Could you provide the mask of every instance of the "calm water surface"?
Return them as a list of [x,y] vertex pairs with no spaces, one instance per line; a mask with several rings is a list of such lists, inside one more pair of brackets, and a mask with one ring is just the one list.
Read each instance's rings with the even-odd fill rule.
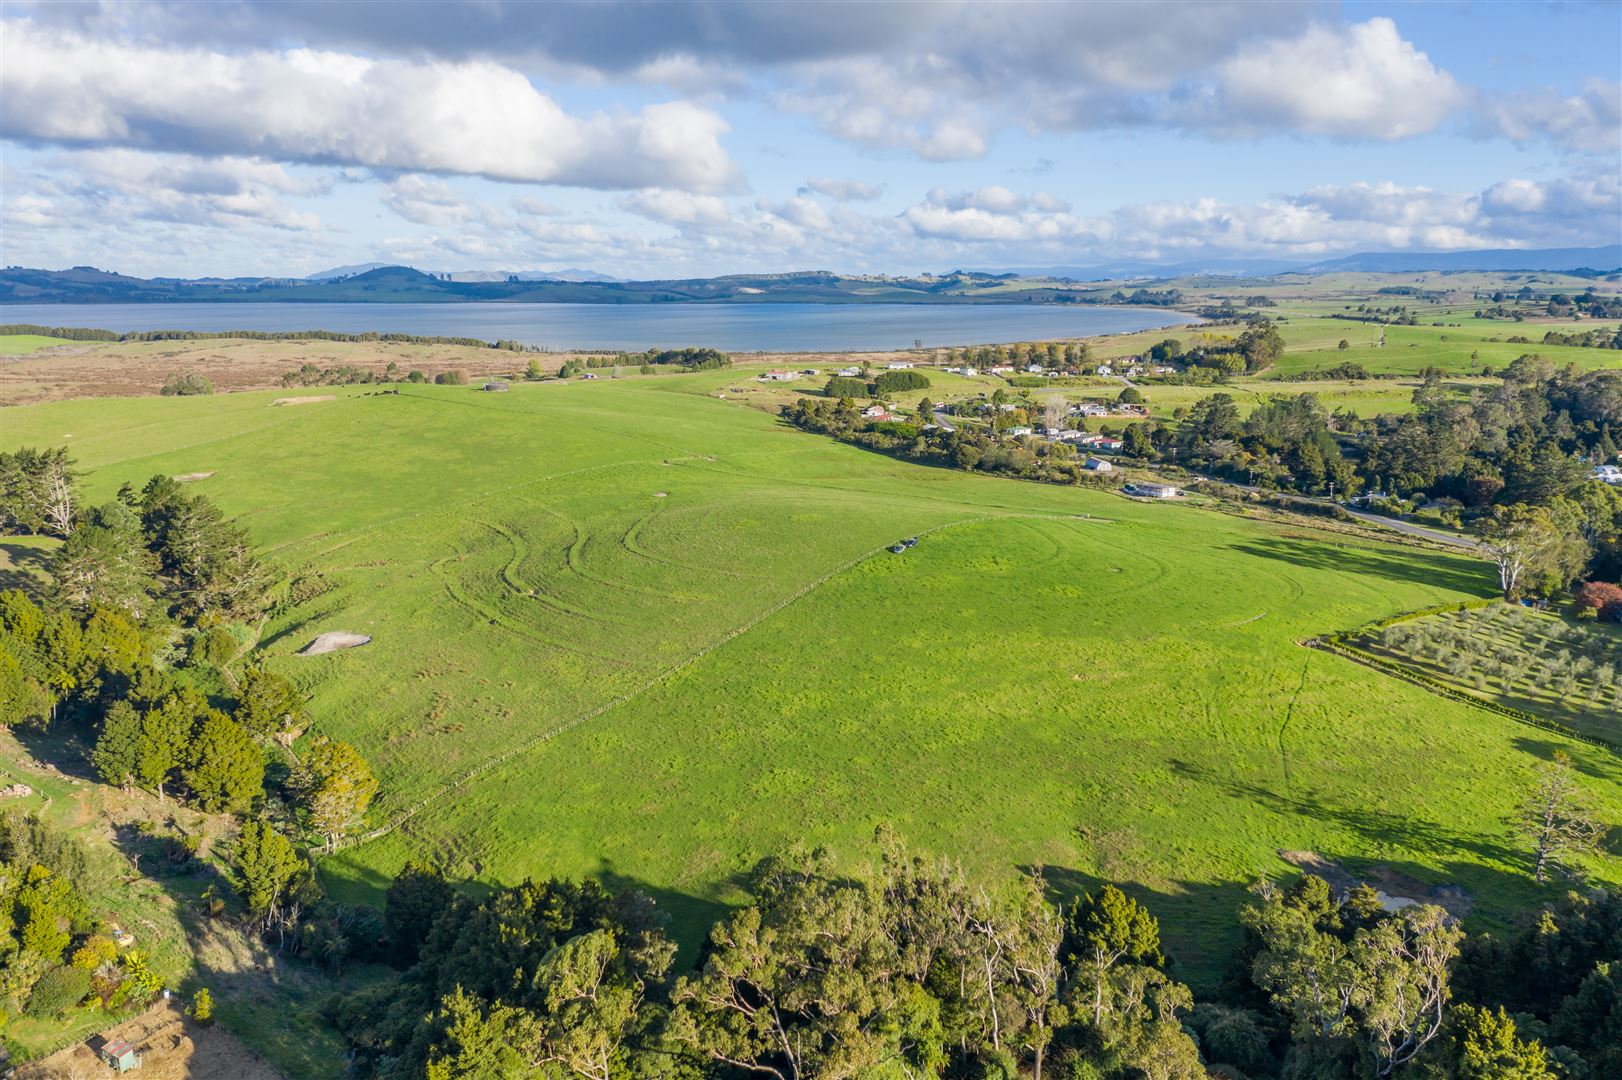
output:
[[563,349],[639,350],[651,347],[710,346],[731,351],[885,350],[911,347],[917,340],[928,346],[983,344],[1088,336],[1185,324],[1195,319],[1187,314],[1155,309],[1033,305],[830,305],[795,303],[638,305],[481,303],[385,304],[323,303],[176,303],[172,304],[101,304],[0,305],[0,322],[99,328],[122,332],[166,329],[365,332],[369,331],[516,340],[532,345]]

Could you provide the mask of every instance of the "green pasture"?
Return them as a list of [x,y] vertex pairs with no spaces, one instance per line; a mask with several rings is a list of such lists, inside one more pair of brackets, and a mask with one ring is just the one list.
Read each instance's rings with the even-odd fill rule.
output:
[[[491,883],[552,874],[595,874],[645,887],[672,912],[689,949],[723,906],[739,900],[738,874],[763,854],[800,837],[860,860],[877,822],[996,876],[1039,864],[1062,892],[1108,877],[1132,888],[1162,916],[1177,960],[1196,982],[1215,977],[1248,881],[1288,871],[1278,851],[1308,849],[1355,866],[1381,862],[1427,882],[1463,884],[1488,922],[1539,895],[1503,822],[1543,761],[1560,748],[1578,761],[1613,817],[1622,813],[1617,759],[1295,644],[1312,634],[1492,591],[1485,563],[1168,505],[905,464],[793,429],[725,394],[740,372],[521,386],[499,396],[459,387],[406,386],[396,395],[337,388],[335,401],[273,408],[274,393],[67,402],[7,410],[3,445],[71,445],[95,499],[154,474],[214,473],[199,482],[290,575],[320,576],[327,587],[266,625],[263,651],[311,694],[317,730],[359,745],[383,779],[374,839],[323,861],[325,880],[341,898],[372,903],[408,857]],[[311,659],[293,654],[328,629],[372,634],[371,645]],[[898,557],[883,548],[915,534],[920,546]]]
[[38,335],[0,335],[0,356],[20,355],[34,352],[40,349],[73,343],[67,339]]

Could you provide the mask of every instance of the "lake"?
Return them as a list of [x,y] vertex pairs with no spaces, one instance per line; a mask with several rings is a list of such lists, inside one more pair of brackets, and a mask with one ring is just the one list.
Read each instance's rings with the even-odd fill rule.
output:
[[855,351],[911,348],[917,340],[930,347],[1082,337],[1186,324],[1195,317],[1162,309],[1035,305],[833,305],[798,303],[703,303],[650,305],[481,303],[228,303],[0,305],[0,322],[109,329],[121,333],[162,329],[366,332],[370,331],[512,340],[555,349],[641,350],[652,347],[709,346],[730,351]]

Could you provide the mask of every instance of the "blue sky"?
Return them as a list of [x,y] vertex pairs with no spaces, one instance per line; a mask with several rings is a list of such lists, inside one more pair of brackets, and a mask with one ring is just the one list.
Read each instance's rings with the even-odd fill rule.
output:
[[435,270],[591,268],[625,278],[807,269],[894,273],[977,267],[1076,265],[1123,260],[1310,259],[1361,250],[1582,246],[1622,240],[1622,4],[936,3],[443,4],[225,3],[6,4],[0,95],[4,263],[53,267],[85,263],[139,275],[302,274],[341,264],[386,260]]

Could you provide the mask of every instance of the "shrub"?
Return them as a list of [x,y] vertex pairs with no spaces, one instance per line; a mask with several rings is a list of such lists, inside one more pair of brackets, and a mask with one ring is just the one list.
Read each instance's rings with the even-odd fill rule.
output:
[[53,1017],[78,1004],[91,990],[92,971],[78,967],[58,967],[46,971],[35,986],[24,1011],[30,1016],[38,1018]]
[[192,638],[188,652],[188,663],[193,666],[206,666],[218,669],[224,666],[237,653],[238,643],[235,637],[223,626],[214,626],[198,633]]
[[1587,611],[1596,616],[1613,621],[1622,621],[1622,587],[1607,582],[1591,581],[1584,584],[1577,589],[1574,603],[1579,614]]
[[117,958],[117,949],[112,939],[99,933],[87,939],[80,947],[73,952],[70,961],[71,966],[93,972],[104,965],[114,963]]
[[438,373],[434,378],[434,383],[438,385],[467,385],[467,374],[459,369],[453,369]]
[[187,372],[170,375],[159,390],[162,396],[193,396],[208,395],[214,393],[214,386],[207,378],[193,373]]
[[929,379],[921,373],[908,370],[886,371],[878,375],[874,383],[875,393],[882,395],[909,390],[929,388],[931,384]]
[[205,987],[197,990],[192,997],[188,1010],[193,1019],[204,1024],[211,1022],[213,1008],[212,993]]
[[870,396],[871,391],[868,383],[861,379],[852,377],[840,377],[836,376],[829,379],[823,391],[824,396],[831,398],[857,398]]
[[1142,404],[1145,400],[1143,394],[1136,387],[1127,387],[1122,390],[1117,397],[1117,401],[1122,404]]

